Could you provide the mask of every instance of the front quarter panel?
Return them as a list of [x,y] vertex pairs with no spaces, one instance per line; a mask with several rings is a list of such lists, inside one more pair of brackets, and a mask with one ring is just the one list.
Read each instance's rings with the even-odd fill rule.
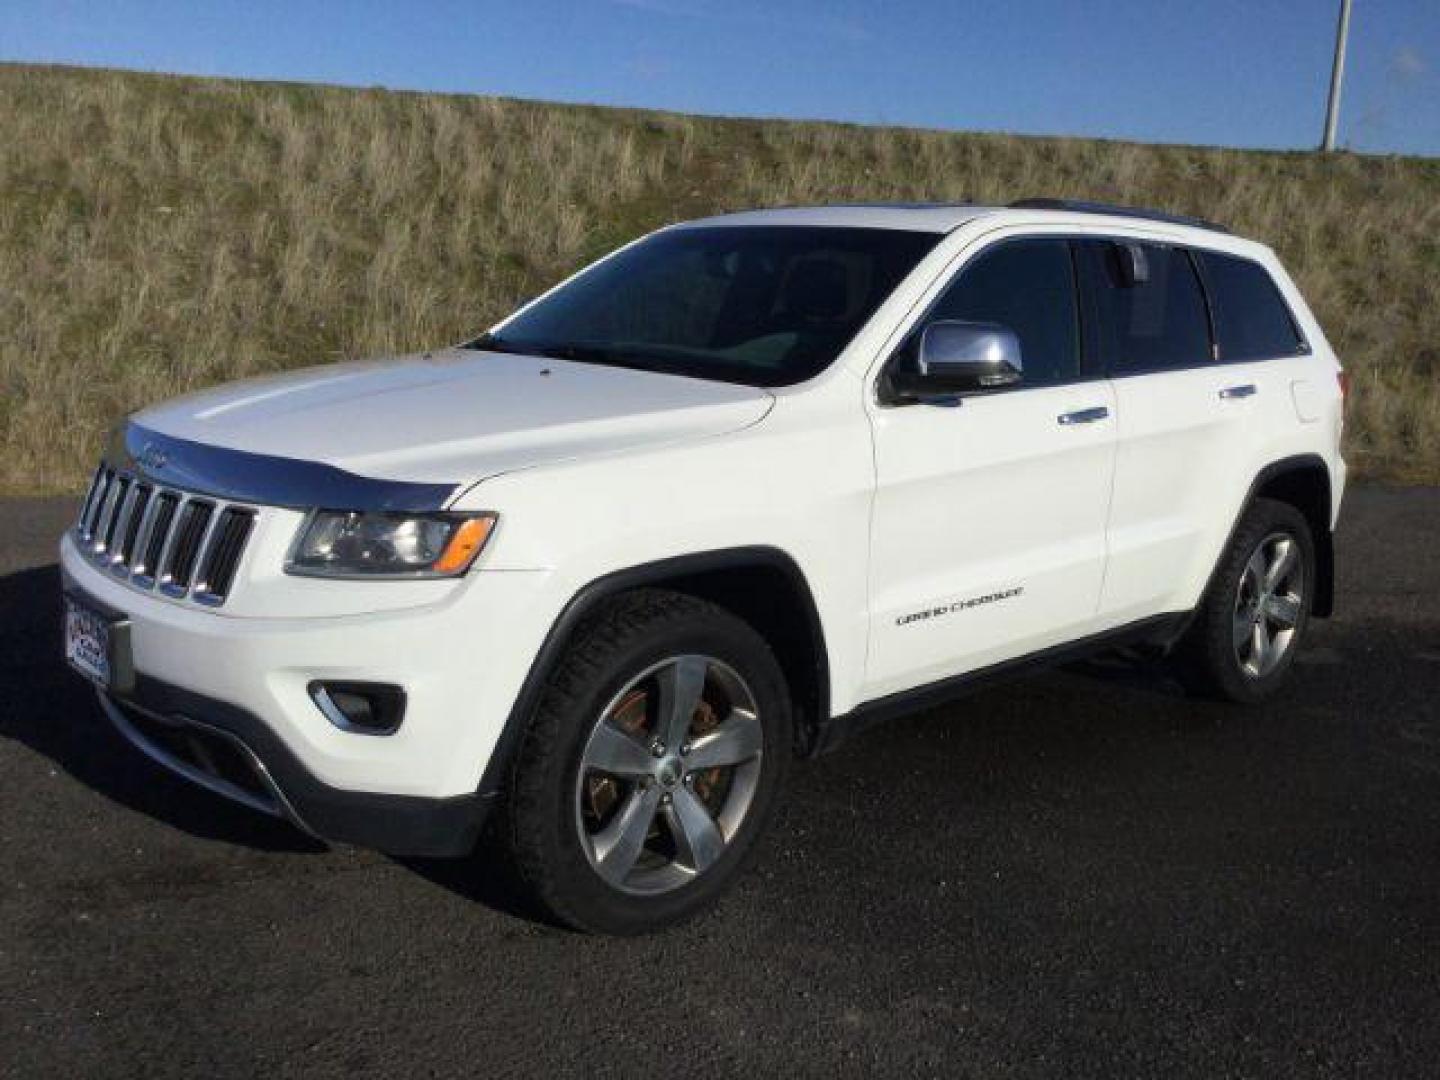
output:
[[776,548],[797,564],[815,600],[829,658],[833,710],[844,711],[853,703],[856,673],[864,669],[868,519],[873,486],[873,464],[868,429],[853,379],[780,396],[769,418],[748,430],[685,445],[519,471],[485,481],[467,494],[462,508],[498,511],[501,525],[479,564],[481,573],[540,570],[550,571],[543,607],[552,624],[572,597],[590,583],[615,572],[683,556],[743,547]]

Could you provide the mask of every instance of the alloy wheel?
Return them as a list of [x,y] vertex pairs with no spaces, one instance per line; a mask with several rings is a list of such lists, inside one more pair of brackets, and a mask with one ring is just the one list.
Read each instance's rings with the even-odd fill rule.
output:
[[1296,538],[1286,532],[1275,532],[1265,537],[1252,553],[1240,577],[1233,613],[1232,639],[1236,657],[1243,672],[1253,679],[1263,678],[1273,672],[1293,647],[1302,613],[1305,578],[1300,545]]
[[758,788],[764,737],[754,694],[736,671],[713,656],[684,655],[671,657],[639,673],[610,702],[595,722],[583,749],[575,788],[575,825],[590,866],[610,885],[624,892],[647,894],[670,892],[697,878],[722,856],[746,818]]

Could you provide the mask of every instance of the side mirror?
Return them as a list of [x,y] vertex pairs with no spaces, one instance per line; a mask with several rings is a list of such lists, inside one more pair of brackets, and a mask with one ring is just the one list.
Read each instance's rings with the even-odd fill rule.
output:
[[1012,330],[999,324],[957,321],[938,321],[927,325],[922,333],[912,367],[894,374],[895,387],[905,396],[915,398],[951,395],[1010,386],[1021,381],[1023,369],[1020,342]]

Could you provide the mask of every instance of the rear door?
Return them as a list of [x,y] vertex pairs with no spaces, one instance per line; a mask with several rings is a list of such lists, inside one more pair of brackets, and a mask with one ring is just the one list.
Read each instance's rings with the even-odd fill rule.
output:
[[1115,445],[1114,401],[1102,373],[1085,371],[1071,245],[1061,237],[1028,237],[997,241],[964,263],[938,300],[910,330],[904,352],[929,322],[950,319],[997,323],[1012,329],[1020,340],[1025,372],[1018,386],[972,394],[947,405],[917,403],[876,408],[872,414],[877,475],[870,569],[871,643],[865,695],[872,698],[952,676],[1082,636],[1093,626],[1104,571],[1106,518]]
[[1266,266],[1252,259],[1214,251],[1196,251],[1196,256],[1211,304],[1215,329],[1217,359],[1223,366],[1235,365],[1240,385],[1254,385],[1256,421],[1261,429],[1256,451],[1267,462],[1313,447],[1313,436],[1305,438],[1302,428],[1334,418],[1330,408],[1338,393],[1332,367],[1317,362],[1297,320]]
[[1117,240],[1087,240],[1078,245],[1091,348],[1102,358],[1114,389],[1118,420],[1116,465],[1107,534],[1108,560],[1100,607],[1105,622],[1112,626],[1191,607],[1233,519],[1232,492],[1248,483],[1260,386],[1252,365],[1218,359],[1199,258],[1184,246]]

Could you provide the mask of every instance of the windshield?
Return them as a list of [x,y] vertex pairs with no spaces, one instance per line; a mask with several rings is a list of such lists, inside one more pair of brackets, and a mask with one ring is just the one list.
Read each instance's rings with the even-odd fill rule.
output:
[[828,367],[895,286],[940,239],[938,234],[881,229],[783,226],[779,227],[705,227],[664,232],[625,250],[540,301],[470,347],[629,367],[759,386],[783,386],[806,380]]

